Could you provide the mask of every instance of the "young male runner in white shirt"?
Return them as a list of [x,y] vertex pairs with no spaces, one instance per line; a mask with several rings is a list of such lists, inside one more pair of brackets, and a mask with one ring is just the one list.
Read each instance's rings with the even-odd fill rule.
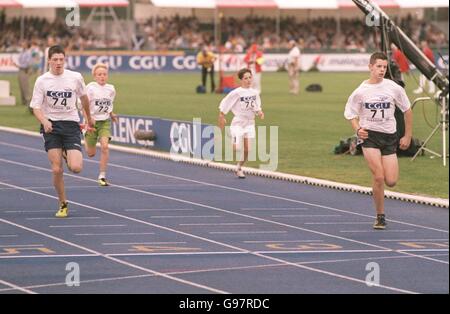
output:
[[[40,76],[36,81],[30,106],[33,110],[34,115],[41,124],[41,132],[44,138],[46,152],[52,168],[53,182],[56,191],[60,202],[59,209],[56,214],[56,217],[63,218],[68,216],[68,205],[64,187],[62,157],[66,158],[68,169],[74,173],[79,173],[82,169],[81,136],[78,111],[76,106],[77,98],[79,97],[84,109],[89,110],[89,103],[83,78],[80,73],[64,69],[65,57],[65,53],[63,48],[59,46],[53,46],[48,50],[49,67],[49,71]],[[89,125],[93,126],[94,122],[89,114],[87,120]]]
[[[387,69],[388,62],[385,53],[377,52],[371,55],[369,64],[370,78],[362,83],[350,96],[346,105],[344,114],[345,118],[349,120],[359,139],[363,140],[362,146],[363,154],[372,173],[373,181],[373,196],[377,217],[373,227],[377,229],[385,229],[384,184],[390,187],[394,187],[398,180],[399,170],[396,152],[398,144],[401,150],[405,150],[409,147],[412,135],[412,124],[413,116],[410,102],[403,88],[389,79],[384,79]],[[399,140],[396,133],[395,106],[399,107],[404,114],[405,126],[405,135]]]
[[99,186],[108,186],[108,183],[106,179],[106,172],[109,155],[109,147],[108,147],[111,136],[111,120],[117,123],[117,118],[113,111],[113,104],[116,93],[114,86],[110,84],[107,84],[108,76],[108,66],[102,63],[98,63],[93,67],[92,72],[95,82],[89,83],[86,87],[88,96],[90,103],[90,113],[95,120],[95,130],[85,133],[85,144],[87,153],[90,158],[96,155],[96,144],[99,139],[101,147],[100,166],[98,180]]
[[230,130],[233,141],[233,147],[234,151],[239,150],[243,140],[244,148],[244,158],[237,163],[236,175],[240,178],[245,178],[245,174],[242,170],[242,166],[248,158],[249,146],[249,139],[253,139],[256,136],[254,119],[256,114],[262,119],[264,119],[264,114],[261,108],[261,101],[259,93],[256,89],[251,88],[252,82],[252,73],[250,69],[245,68],[238,71],[238,77],[241,81],[241,87],[235,89],[226,96],[221,102],[219,106],[220,113],[218,119],[218,124],[221,129],[223,129],[226,123],[225,115],[231,110],[234,115],[231,123]]

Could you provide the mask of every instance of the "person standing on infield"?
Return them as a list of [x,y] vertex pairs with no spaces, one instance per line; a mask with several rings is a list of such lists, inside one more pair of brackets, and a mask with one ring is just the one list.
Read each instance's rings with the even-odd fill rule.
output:
[[201,67],[202,68],[201,73],[201,80],[202,86],[205,92],[206,92],[206,82],[208,74],[209,72],[211,83],[211,93],[215,93],[214,67],[214,63],[216,59],[216,57],[212,51],[211,52],[205,44],[202,49],[197,55],[197,62]]

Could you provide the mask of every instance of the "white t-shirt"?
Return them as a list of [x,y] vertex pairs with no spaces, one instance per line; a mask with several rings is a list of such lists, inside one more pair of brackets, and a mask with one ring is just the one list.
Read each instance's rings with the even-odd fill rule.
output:
[[[295,46],[289,51],[288,58],[288,63],[294,63],[295,59],[299,59],[301,54],[300,53],[300,49],[296,46]],[[299,62],[298,60],[297,62]]]
[[252,88],[245,88],[239,87],[230,92],[221,102],[219,106],[219,110],[225,114],[226,114],[231,110],[234,115],[231,125],[237,125],[241,124],[244,126],[250,124],[254,124],[254,119],[257,112],[261,110],[261,100],[258,91]]
[[346,119],[350,120],[359,117],[359,126],[365,129],[390,134],[396,133],[396,121],[394,115],[396,105],[403,112],[407,111],[411,106],[410,102],[403,88],[391,80],[387,79],[383,79],[380,83],[374,84],[370,84],[365,81],[351,94],[346,105],[344,115]]
[[30,105],[31,108],[37,109],[41,109],[45,117],[50,120],[57,121],[72,121],[79,122],[80,120],[77,108],[76,106],[77,98],[86,95],[86,88],[83,77],[80,73],[65,69],[61,75],[54,75],[48,72],[42,75],[36,80]]
[[89,99],[90,105],[90,112],[92,117],[97,121],[101,121],[106,120],[110,118],[110,114],[113,110],[113,105],[114,99],[116,94],[114,86],[110,84],[101,85],[96,82],[91,82],[86,86],[87,94]]

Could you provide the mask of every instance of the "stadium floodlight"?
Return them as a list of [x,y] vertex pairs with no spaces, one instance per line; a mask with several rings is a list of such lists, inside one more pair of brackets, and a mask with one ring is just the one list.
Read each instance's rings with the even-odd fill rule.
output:
[[[416,67],[421,73],[435,84],[440,91],[437,95],[437,99],[428,98],[433,100],[441,106],[441,118],[439,122],[412,159],[413,160],[423,151],[429,152],[443,159],[443,165],[446,166],[446,160],[448,156],[446,147],[447,143],[446,137],[446,133],[448,129],[449,110],[448,103],[449,85],[448,72],[445,76],[424,54],[413,42],[389,17],[378,5],[368,0],[352,0],[356,5],[366,16],[366,24],[369,26],[381,27],[382,43],[382,50],[386,51],[390,50],[390,42],[394,43]],[[438,130],[442,130],[442,154],[437,153],[425,147],[432,137]]]

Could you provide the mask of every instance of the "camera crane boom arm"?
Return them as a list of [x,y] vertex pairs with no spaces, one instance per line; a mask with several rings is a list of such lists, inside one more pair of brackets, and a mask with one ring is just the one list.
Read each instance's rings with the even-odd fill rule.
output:
[[434,82],[439,89],[445,93],[448,93],[449,87],[449,79],[439,71],[436,67],[413,42],[389,17],[386,13],[370,0],[352,0],[359,9],[367,16],[369,15],[379,22],[382,18],[386,24],[386,32],[388,37],[387,39],[395,44],[417,68],[418,70],[430,80]]

